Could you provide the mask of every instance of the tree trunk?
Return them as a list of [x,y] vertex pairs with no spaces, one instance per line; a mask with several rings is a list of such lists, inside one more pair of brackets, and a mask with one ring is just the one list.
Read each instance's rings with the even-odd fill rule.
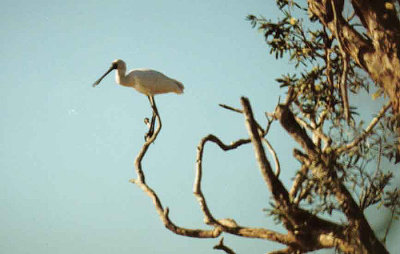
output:
[[[309,7],[310,11],[318,17],[322,24],[330,30],[333,35],[338,35],[338,40],[342,45],[344,50],[361,68],[365,70],[376,84],[381,87],[389,98],[392,105],[392,108],[397,120],[400,121],[400,24],[395,6],[392,2],[388,1],[362,0],[350,0],[356,15],[358,16],[367,32],[366,34],[362,34],[352,26],[349,23],[342,15],[342,11],[344,6],[344,0],[308,0]],[[396,156],[396,163],[400,160],[400,156]],[[400,127],[396,129],[400,136]],[[397,149],[400,151],[400,144]]]

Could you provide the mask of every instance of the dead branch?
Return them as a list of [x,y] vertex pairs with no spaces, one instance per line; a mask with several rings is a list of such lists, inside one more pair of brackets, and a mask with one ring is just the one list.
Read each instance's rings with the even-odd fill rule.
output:
[[[243,112],[246,118],[246,123],[250,135],[250,139],[240,139],[228,145],[223,143],[220,139],[213,135],[209,135],[203,138],[198,147],[196,166],[196,175],[194,185],[194,193],[199,203],[204,216],[205,223],[214,227],[211,230],[191,229],[180,227],[174,224],[169,217],[169,208],[163,208],[161,201],[154,190],[145,183],[145,175],[142,169],[142,161],[149,147],[155,140],[161,129],[161,120],[156,107],[154,111],[157,124],[157,129],[145,142],[135,160],[135,168],[138,178],[130,181],[140,187],[152,200],[158,214],[165,227],[174,233],[185,236],[200,238],[216,238],[223,232],[243,237],[264,239],[281,243],[286,245],[295,250],[311,250],[307,243],[311,237],[314,241],[321,242],[312,248],[316,249],[329,247],[318,239],[321,233],[332,235],[332,238],[339,242],[344,243],[339,232],[343,232],[343,227],[334,223],[322,219],[293,205],[290,200],[288,192],[278,178],[273,172],[265,155],[262,144],[262,136],[266,133],[261,131],[259,125],[255,122],[249,102],[246,98],[242,98]],[[285,218],[283,221],[289,233],[285,235],[277,232],[262,228],[254,228],[241,226],[232,219],[215,219],[209,209],[204,196],[201,190],[202,170],[202,163],[205,144],[209,141],[218,145],[221,149],[225,151],[237,148],[242,145],[252,142],[254,146],[262,174],[267,185],[273,195],[276,202],[282,211],[286,213]],[[301,229],[305,226],[314,229],[309,231]],[[223,248],[223,243],[219,245],[219,248]]]
[[204,149],[205,144],[209,141],[216,143],[219,147],[225,151],[228,150],[234,149],[242,145],[250,142],[250,139],[241,139],[229,145],[224,144],[222,141],[215,136],[210,134],[202,139],[199,144],[197,148],[196,167],[196,174],[193,188],[193,192],[199,203],[202,211],[204,215],[204,222],[209,225],[217,226],[222,227],[222,226],[212,215],[209,209],[205,198],[203,194],[201,189],[202,173],[202,165]]
[[[266,113],[266,116],[268,121],[267,126],[264,130],[256,121],[257,128],[259,129],[260,135],[262,138],[262,140],[266,145],[268,149],[274,160],[275,166],[275,174],[278,178],[280,174],[280,164],[279,159],[275,151],[275,150],[270,143],[265,137],[269,131],[269,129],[274,119],[270,119]],[[224,104],[219,104],[220,107],[239,113],[243,114],[243,110],[238,109]]]
[[253,144],[257,161],[259,165],[260,170],[266,184],[273,195],[274,199],[278,203],[286,209],[288,209],[290,205],[289,195],[286,189],[273,172],[270,164],[265,155],[265,152],[261,142],[261,140],[257,126],[255,122],[250,104],[247,98],[243,97],[242,96],[241,101],[246,121],[246,125],[248,130],[251,141]]
[[202,164],[205,144],[208,142],[212,142],[218,145],[222,150],[226,151],[238,148],[239,146],[250,143],[250,139],[240,139],[228,145],[223,143],[218,137],[210,134],[203,138],[197,148],[196,167],[196,174],[193,188],[193,192],[199,203],[204,216],[204,222],[209,225],[224,232],[240,236],[251,238],[256,238],[269,240],[285,244],[292,244],[296,241],[293,237],[270,230],[262,228],[255,228],[239,226],[233,219],[225,219],[219,220],[215,219],[211,212],[201,189],[202,173]]
[[279,177],[280,173],[280,163],[277,155],[276,152],[272,146],[269,142],[264,136],[262,139],[262,140],[267,146],[268,149],[272,156],[274,160],[275,166],[275,173],[276,177]]
[[222,250],[229,254],[235,254],[235,252],[230,248],[225,245],[223,241],[225,239],[222,237],[217,246],[216,244],[213,248],[213,249]]
[[170,220],[169,216],[169,209],[167,208],[164,209],[160,200],[158,196],[154,190],[146,184],[145,179],[145,175],[142,168],[142,161],[150,145],[154,142],[158,135],[160,131],[162,126],[161,119],[155,104],[154,103],[155,110],[153,111],[157,120],[157,128],[155,132],[149,137],[147,139],[138,154],[135,160],[135,170],[137,175],[137,179],[132,179],[129,181],[140,187],[152,200],[156,210],[159,216],[165,227],[176,234],[193,237],[202,238],[216,238],[221,234],[221,230],[219,228],[215,228],[211,230],[191,229],[180,227],[176,225]]
[[236,108],[223,104],[219,104],[220,107],[236,112],[241,114],[244,112],[241,110]]

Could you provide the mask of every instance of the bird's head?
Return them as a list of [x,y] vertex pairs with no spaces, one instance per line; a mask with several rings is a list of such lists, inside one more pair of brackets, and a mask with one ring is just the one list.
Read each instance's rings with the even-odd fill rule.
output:
[[117,59],[112,62],[112,66],[110,66],[115,68],[113,69],[126,69],[126,65],[124,61],[120,59]]
[[126,69],[126,65],[124,61],[119,59],[113,61],[109,69],[93,84],[93,87],[97,86],[102,80],[105,77],[112,71],[115,69],[121,70],[122,69]]

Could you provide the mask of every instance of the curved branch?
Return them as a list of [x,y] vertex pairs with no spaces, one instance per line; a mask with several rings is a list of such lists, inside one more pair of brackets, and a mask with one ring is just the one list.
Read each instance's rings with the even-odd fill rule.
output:
[[266,138],[265,137],[261,140],[266,144],[268,149],[272,156],[274,160],[275,166],[275,173],[276,177],[279,177],[281,169],[280,168],[280,163],[277,155],[276,152],[272,146]]
[[167,208],[164,209],[160,200],[158,196],[154,190],[146,184],[145,179],[145,175],[142,169],[142,161],[150,145],[154,142],[158,135],[160,131],[162,126],[161,119],[158,112],[156,105],[152,105],[154,112],[158,125],[156,130],[145,142],[138,154],[135,160],[135,170],[137,175],[137,179],[132,179],[129,181],[140,187],[152,200],[156,210],[165,227],[176,234],[193,237],[202,238],[214,238],[218,237],[221,233],[220,228],[215,228],[211,230],[191,229],[180,227],[176,225],[170,220],[169,216],[169,209]]
[[[280,163],[277,155],[276,152],[270,143],[265,137],[269,131],[269,129],[274,119],[269,119],[268,114],[266,114],[266,115],[268,121],[267,126],[264,130],[256,121],[255,124],[256,124],[262,138],[262,140],[267,146],[267,147],[273,158],[275,163],[275,174],[278,178],[280,174]],[[219,104],[220,107],[233,111],[238,113],[243,114],[243,110],[239,109],[223,104]]]
[[219,139],[215,136],[210,134],[202,139],[199,144],[197,148],[196,167],[196,174],[193,188],[193,192],[199,203],[202,211],[204,215],[204,220],[206,224],[211,225],[217,226],[221,227],[222,226],[212,215],[209,209],[205,198],[203,194],[201,189],[202,173],[202,166],[204,147],[208,141],[216,143],[219,147],[225,151],[229,150],[234,149],[244,144],[250,143],[250,139],[241,139],[231,143],[229,146],[225,144]]
[[228,145],[223,143],[218,137],[210,134],[203,138],[197,148],[196,167],[196,174],[193,188],[193,192],[199,203],[204,216],[205,223],[219,229],[224,232],[244,237],[264,239],[286,244],[294,244],[295,240],[293,237],[270,230],[262,228],[240,227],[233,219],[227,219],[217,220],[211,213],[201,188],[202,174],[202,164],[204,151],[204,147],[207,142],[212,142],[218,145],[222,150],[226,151],[238,148],[239,146],[250,143],[250,139],[240,139]]

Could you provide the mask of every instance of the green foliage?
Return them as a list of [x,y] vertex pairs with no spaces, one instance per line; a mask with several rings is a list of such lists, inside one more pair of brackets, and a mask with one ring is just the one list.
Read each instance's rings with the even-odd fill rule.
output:
[[[252,15],[247,17],[253,27],[263,32],[270,54],[274,55],[276,59],[286,59],[296,66],[296,73],[285,74],[275,80],[279,86],[293,93],[290,107],[307,131],[310,136],[317,131],[324,134],[327,140],[317,142],[322,153],[329,154],[332,159],[332,166],[330,170],[334,170],[344,184],[355,193],[362,211],[370,206],[380,204],[389,209],[396,207],[396,214],[399,215],[400,193],[398,189],[392,190],[388,187],[393,176],[390,169],[383,169],[380,162],[383,157],[389,160],[400,160],[399,155],[396,149],[397,139],[396,129],[399,125],[389,110],[384,116],[380,116],[380,122],[359,143],[350,149],[340,149],[355,140],[363,134],[366,127],[355,106],[350,106],[351,121],[345,121],[343,100],[339,85],[344,71],[343,64],[345,60],[335,37],[316,21],[316,17],[307,12],[307,8],[303,7],[291,0],[276,0],[277,5],[281,12],[281,19],[276,21]],[[341,212],[333,193],[329,173],[320,174],[328,169],[321,169],[319,164],[315,162],[305,176],[298,195],[300,204],[315,213],[326,213],[330,215],[335,211]],[[348,71],[346,77],[347,89],[355,96],[362,92],[369,93],[374,83],[354,61],[350,59],[348,63]],[[272,209],[266,210],[279,222],[282,214],[277,208],[271,205]],[[382,95],[383,91],[379,90],[371,95],[372,99],[376,99]]]

